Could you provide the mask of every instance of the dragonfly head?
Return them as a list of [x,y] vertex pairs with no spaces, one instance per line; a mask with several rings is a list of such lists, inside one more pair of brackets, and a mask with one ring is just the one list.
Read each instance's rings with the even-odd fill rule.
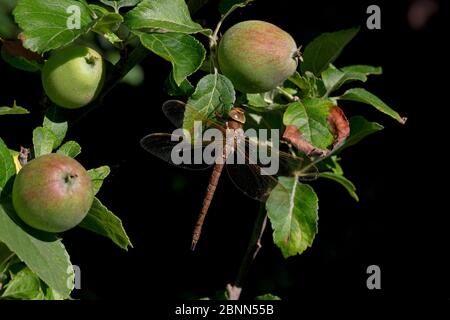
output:
[[246,120],[245,113],[243,109],[239,107],[233,107],[230,111],[228,115],[229,119],[231,119],[239,123],[244,124],[245,124]]

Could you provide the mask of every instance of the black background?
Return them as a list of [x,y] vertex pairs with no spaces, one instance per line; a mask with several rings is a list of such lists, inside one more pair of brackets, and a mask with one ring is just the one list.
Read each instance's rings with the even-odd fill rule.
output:
[[[266,232],[261,250],[244,289],[243,298],[271,292],[294,304],[309,299],[355,299],[367,301],[409,299],[449,299],[447,226],[444,219],[448,212],[446,206],[440,205],[448,189],[444,175],[447,169],[446,144],[446,120],[447,108],[445,71],[448,55],[443,43],[447,42],[449,3],[439,1],[439,10],[423,29],[415,30],[408,25],[407,12],[413,1],[271,1],[257,0],[254,4],[236,13],[225,22],[224,30],[238,21],[256,19],[269,21],[288,31],[299,44],[305,44],[323,32],[334,31],[359,25],[362,29],[334,65],[366,64],[383,66],[384,75],[371,77],[365,87],[379,96],[409,121],[403,126],[369,106],[353,103],[341,104],[347,115],[359,114],[384,125],[385,129],[344,152],[342,164],[347,176],[356,184],[361,202],[352,200],[343,188],[329,181],[317,181],[312,184],[319,197],[319,232],[312,247],[301,255],[284,260],[271,239],[271,232]],[[99,195],[100,199],[123,220],[135,248],[125,253],[107,240],[77,228],[63,236],[73,262],[82,269],[82,289],[74,293],[75,299],[154,299],[170,301],[177,299],[210,296],[234,280],[248,240],[259,204],[241,194],[226,177],[222,179],[212,205],[197,252],[189,251],[192,228],[201,205],[210,172],[191,172],[171,167],[141,150],[139,139],[150,132],[169,132],[174,128],[163,116],[160,106],[168,98],[162,86],[171,65],[151,55],[143,63],[146,73],[145,83],[136,89],[121,83],[105,101],[105,105],[71,128],[67,138],[77,140],[84,149],[78,160],[87,168],[110,164],[112,172]],[[42,121],[40,76],[19,72],[0,61],[0,105],[8,105],[14,100],[33,111],[30,116],[10,116],[0,118],[0,135],[12,149],[30,145],[32,129]],[[373,264],[381,266],[381,290],[369,291],[366,286],[366,267]],[[366,9],[371,3],[381,6],[382,30],[368,30]],[[217,5],[213,3],[197,13],[197,18],[212,26],[218,20]],[[165,308],[163,303],[154,306]]]

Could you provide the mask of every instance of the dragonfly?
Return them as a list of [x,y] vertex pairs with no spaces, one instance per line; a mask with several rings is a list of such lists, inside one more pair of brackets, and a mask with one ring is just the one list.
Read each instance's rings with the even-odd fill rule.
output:
[[[302,180],[315,180],[318,176],[318,170],[307,156],[300,156],[292,152],[285,152],[273,147],[273,143],[247,135],[243,130],[246,122],[245,110],[241,107],[233,106],[225,116],[214,119],[201,113],[196,109],[179,100],[169,100],[163,104],[162,109],[164,114],[176,127],[182,129],[188,115],[200,121],[207,128],[212,128],[221,133],[213,138],[204,136],[200,141],[194,141],[187,130],[176,130],[172,133],[152,133],[141,139],[141,146],[151,154],[175,166],[195,170],[203,170],[214,166],[209,181],[203,203],[192,234],[191,250],[194,250],[201,236],[202,228],[221,176],[225,167],[229,177],[236,187],[249,197],[262,202],[266,201],[272,189],[278,184],[277,176],[295,176]],[[255,157],[256,150],[265,150],[266,154],[270,154],[270,159],[278,160],[277,171],[273,172],[270,164]],[[203,155],[206,149],[214,144],[216,152],[212,152],[213,161],[198,161],[194,155]],[[182,154],[187,161],[180,162],[178,157],[174,159],[174,154]]]

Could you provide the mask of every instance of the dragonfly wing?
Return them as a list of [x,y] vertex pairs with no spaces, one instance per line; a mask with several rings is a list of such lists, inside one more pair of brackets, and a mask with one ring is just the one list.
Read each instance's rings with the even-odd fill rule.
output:
[[265,201],[270,194],[270,191],[277,185],[277,181],[276,177],[268,175],[261,175],[259,166],[250,165],[234,164],[227,164],[226,166],[230,179],[237,188],[242,192],[251,198],[257,200],[261,201]]
[[163,112],[168,119],[174,124],[176,128],[181,128],[183,124],[184,116],[186,108],[186,104],[183,102],[179,100],[168,100],[163,104],[162,109]]
[[178,167],[193,170],[203,170],[209,168],[212,164],[205,163],[202,156],[203,152],[203,146],[193,146],[190,142],[186,141],[183,142],[182,136],[174,134],[160,133],[153,133],[155,134],[150,134],[141,139],[140,143],[143,148],[150,153],[166,162]]
[[249,143],[249,139],[246,139],[245,143],[237,143],[232,150],[234,152],[229,152],[226,163],[226,167],[230,178],[237,188],[251,198],[261,201],[265,201],[269,195],[271,190],[277,185],[276,175],[270,172],[270,167],[262,164],[258,159],[255,148],[256,144]]
[[227,170],[232,181],[243,193],[254,199],[265,201],[270,194],[271,190],[277,185],[279,176],[297,176],[299,180],[308,181],[317,179],[318,175],[318,170],[307,156],[300,156],[289,154],[271,146],[267,144],[263,144],[256,140],[246,137],[244,143],[237,143],[234,147],[233,151],[228,155],[227,162]]
[[312,181],[318,179],[319,171],[315,165],[308,156],[304,155],[293,155],[280,151],[275,152],[277,153],[279,160],[279,171],[278,176],[298,176],[299,180],[304,181]]

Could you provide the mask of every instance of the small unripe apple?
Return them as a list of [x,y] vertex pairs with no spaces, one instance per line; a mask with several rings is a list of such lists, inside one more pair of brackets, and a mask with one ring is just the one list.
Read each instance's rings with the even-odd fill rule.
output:
[[49,232],[62,232],[77,226],[85,217],[93,204],[94,194],[92,182],[87,172],[79,162],[67,156],[53,153],[39,157],[27,163],[18,173],[13,184],[13,205],[19,217],[27,224],[36,229]]
[[263,21],[251,20],[238,23],[226,31],[219,43],[218,54],[218,60],[220,69],[223,74],[230,79],[237,90],[246,93],[258,93],[270,91],[280,85],[290,76],[296,71],[299,55],[297,46],[293,38],[286,32],[274,25]]
[[104,62],[102,56],[96,51],[89,47],[73,45],[65,48],[54,53],[45,64],[42,71],[42,81],[44,89],[48,97],[57,105],[65,108],[74,109],[82,107],[88,104],[96,98],[102,88],[104,80]]

